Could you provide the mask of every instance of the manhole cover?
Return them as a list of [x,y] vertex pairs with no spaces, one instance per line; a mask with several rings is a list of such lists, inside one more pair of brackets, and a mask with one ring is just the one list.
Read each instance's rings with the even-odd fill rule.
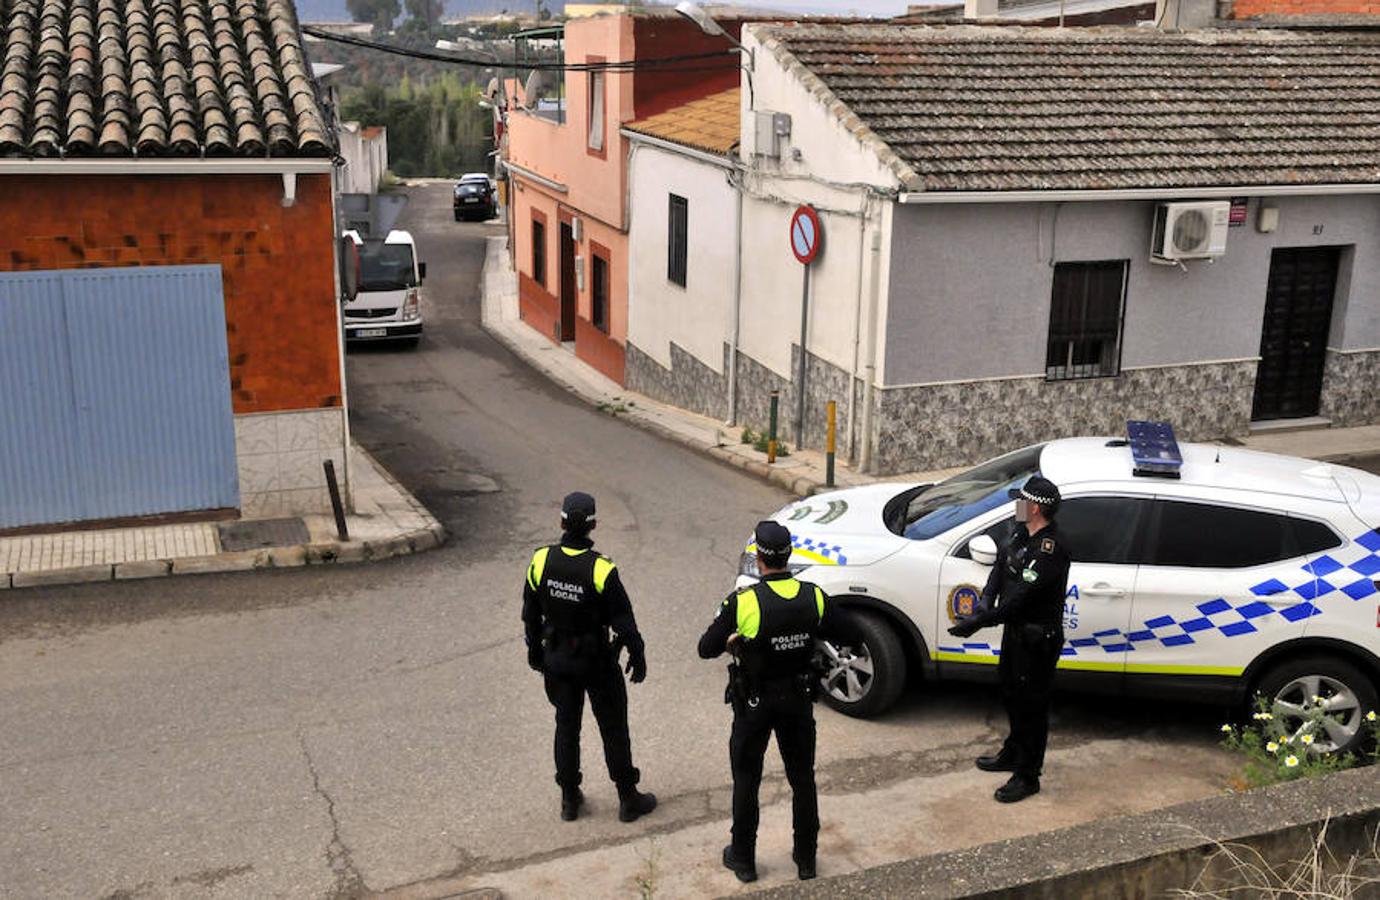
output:
[[302,518],[284,518],[280,519],[260,520],[244,522],[223,523],[218,526],[221,545],[225,551],[240,551],[282,546],[292,546],[310,543],[310,535]]

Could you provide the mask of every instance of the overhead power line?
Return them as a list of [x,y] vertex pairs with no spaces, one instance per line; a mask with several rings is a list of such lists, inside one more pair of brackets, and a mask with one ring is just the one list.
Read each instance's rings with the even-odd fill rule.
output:
[[[678,56],[592,63],[560,63],[524,62],[497,58],[473,57],[427,50],[416,50],[328,31],[312,26],[301,26],[302,33],[321,40],[345,44],[415,59],[483,67],[499,66],[527,70],[556,71],[630,71],[677,65],[681,63],[720,59],[730,62],[733,68],[738,68],[737,50],[732,48],[695,54],[686,54]],[[676,71],[695,71],[718,67],[702,67],[695,69],[681,67]]]

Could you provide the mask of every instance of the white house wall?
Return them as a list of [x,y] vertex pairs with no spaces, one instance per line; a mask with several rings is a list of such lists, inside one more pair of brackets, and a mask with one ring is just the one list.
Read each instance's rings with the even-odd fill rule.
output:
[[[717,374],[725,372],[724,345],[729,340],[732,315],[735,240],[734,223],[736,191],[728,182],[729,169],[650,145],[638,145],[632,156],[631,187],[629,343],[667,369],[672,368],[672,342]],[[683,288],[668,279],[668,206],[671,193],[686,198],[688,219],[687,284]]]

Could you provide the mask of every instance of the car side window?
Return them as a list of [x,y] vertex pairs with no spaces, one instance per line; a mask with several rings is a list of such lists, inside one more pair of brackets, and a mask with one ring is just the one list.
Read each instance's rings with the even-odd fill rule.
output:
[[1152,509],[1153,500],[1145,498],[1101,496],[1071,498],[1062,502],[1055,518],[1058,539],[1075,563],[1125,564],[1132,565],[1141,563],[1141,531]]
[[1324,524],[1316,521],[1290,517],[1295,547],[1295,554],[1313,554],[1341,546],[1344,542],[1331,528]]
[[1151,551],[1151,563],[1162,566],[1217,568],[1241,568],[1260,565],[1301,555],[1293,538],[1292,520],[1286,515],[1201,503],[1157,500],[1158,521]]

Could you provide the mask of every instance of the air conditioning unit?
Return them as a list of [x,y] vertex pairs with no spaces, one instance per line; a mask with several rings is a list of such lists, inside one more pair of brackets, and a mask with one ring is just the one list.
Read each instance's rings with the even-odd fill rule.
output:
[[1156,205],[1151,245],[1151,262],[1172,265],[1184,259],[1213,259],[1224,254],[1229,229],[1230,201],[1187,202],[1163,203]]

